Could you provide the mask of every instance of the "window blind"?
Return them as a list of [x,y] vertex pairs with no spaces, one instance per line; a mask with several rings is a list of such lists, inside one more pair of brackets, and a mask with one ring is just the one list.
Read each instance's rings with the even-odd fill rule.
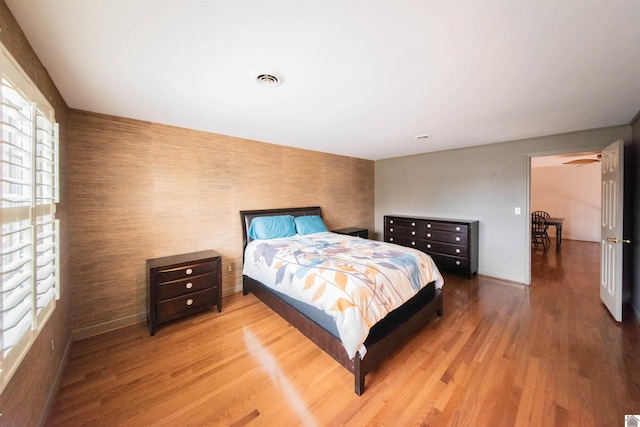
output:
[[53,109],[9,54],[4,47],[0,46],[1,53],[0,58],[0,144],[1,148],[0,167],[0,211],[2,227],[0,305],[0,391],[4,388],[55,307],[55,301],[59,293],[59,221],[55,219],[55,207],[58,200],[59,188],[58,130]]

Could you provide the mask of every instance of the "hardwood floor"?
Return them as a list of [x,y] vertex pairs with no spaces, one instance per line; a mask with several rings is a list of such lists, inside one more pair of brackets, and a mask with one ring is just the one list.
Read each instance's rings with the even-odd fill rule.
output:
[[630,315],[621,326],[615,323],[599,301],[599,244],[565,240],[561,252],[533,250],[531,288],[485,277],[469,280],[445,274],[444,317],[434,319],[420,334],[397,351],[375,371],[367,375],[365,392],[360,398],[353,392],[353,376],[253,296],[234,295],[225,299],[223,313],[211,312],[162,326],[154,337],[150,337],[146,325],[137,325],[75,343],[54,406],[47,420],[48,426],[103,425],[147,426],[152,425],[279,425],[307,425],[558,426],[623,426],[625,414],[640,414],[640,327]]

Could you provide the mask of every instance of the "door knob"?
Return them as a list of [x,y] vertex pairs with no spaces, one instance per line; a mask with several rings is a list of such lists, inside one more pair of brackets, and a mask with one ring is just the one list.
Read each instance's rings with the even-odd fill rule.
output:
[[626,239],[620,240],[619,240],[616,238],[607,238],[607,242],[612,243],[626,243],[630,244],[631,242],[631,241]]

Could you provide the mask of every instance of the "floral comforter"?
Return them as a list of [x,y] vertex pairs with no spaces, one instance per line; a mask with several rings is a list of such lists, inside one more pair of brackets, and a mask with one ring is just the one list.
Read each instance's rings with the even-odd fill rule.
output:
[[431,281],[436,281],[436,288],[442,288],[444,281],[433,261],[427,254],[411,248],[329,232],[267,240],[254,240],[247,245],[242,273],[276,290],[324,311],[335,319],[340,337],[349,357],[353,358],[358,350],[362,358],[365,353],[364,342],[372,326],[417,293],[423,287]]

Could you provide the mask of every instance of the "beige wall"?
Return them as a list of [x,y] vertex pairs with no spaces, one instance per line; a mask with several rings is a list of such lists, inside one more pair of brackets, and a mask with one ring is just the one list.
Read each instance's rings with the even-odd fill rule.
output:
[[146,318],[147,290],[145,261],[149,258],[212,248],[223,255],[223,293],[227,294],[240,290],[242,253],[240,210],[283,207],[321,206],[329,229],[351,226],[374,227],[374,163],[370,161],[298,149],[139,121],[73,110],[70,116],[69,181],[71,224],[71,277],[74,335],[81,337]]
[[[40,424],[53,395],[57,376],[61,373],[65,356],[71,342],[71,332],[70,323],[71,315],[69,277],[68,201],[67,180],[67,106],[4,2],[0,0],[0,40],[55,109],[56,119],[60,125],[61,177],[61,202],[58,207],[57,217],[61,220],[61,298],[57,301],[55,311],[34,343],[20,366],[0,396],[0,425],[15,426],[31,426]],[[53,341],[54,349],[50,349]]]
[[[565,219],[563,226],[563,239],[569,239],[596,242],[600,242],[601,182],[600,162],[580,166],[570,165],[535,167],[531,169],[531,206],[530,211],[542,210],[547,212],[553,217],[561,217]],[[549,234],[553,239],[556,231],[554,227],[550,227]]]

